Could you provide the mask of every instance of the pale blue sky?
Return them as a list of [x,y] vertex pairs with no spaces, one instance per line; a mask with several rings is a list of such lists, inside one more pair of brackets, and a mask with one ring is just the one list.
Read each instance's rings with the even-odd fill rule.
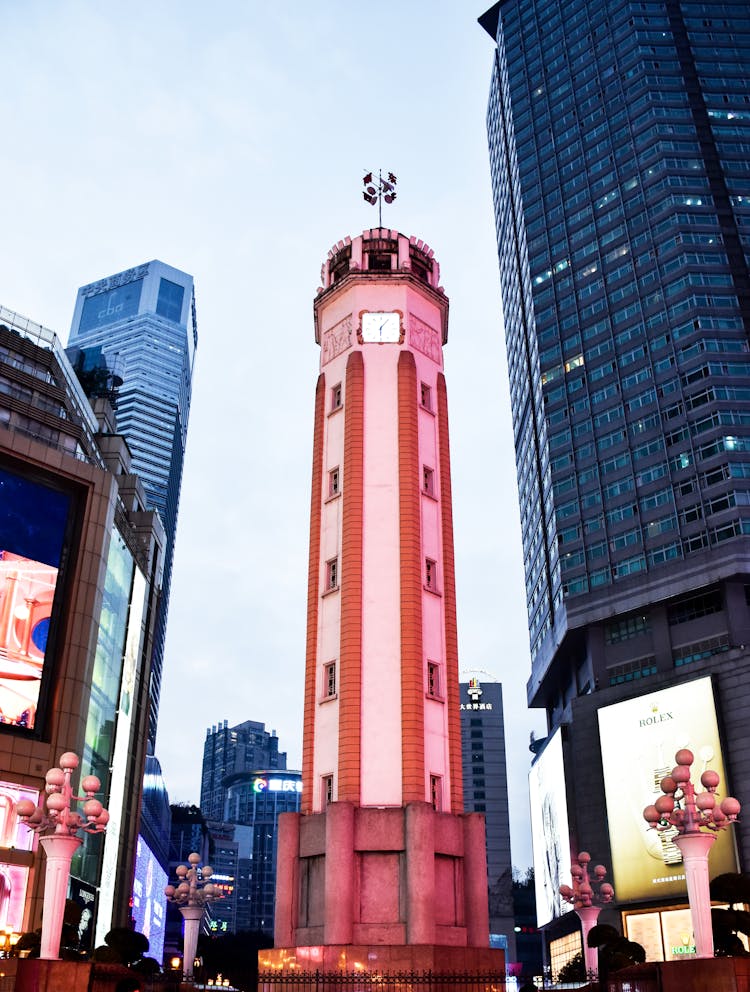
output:
[[361,177],[370,169],[392,170],[399,178],[398,198],[383,223],[425,240],[435,251],[452,308],[446,366],[450,407],[461,668],[492,672],[504,683],[514,863],[531,864],[527,791],[529,730],[542,730],[543,718],[524,709],[529,667],[515,475],[484,115],[494,46],[475,20],[485,7],[445,0],[381,0],[377,3],[158,2],[102,3],[5,0],[0,8],[3,60],[0,114],[4,122],[0,173],[4,195],[0,303],[67,336],[78,286],[157,257],[195,276],[200,335],[177,544],[157,751],[173,801],[198,801],[203,739],[210,724],[254,719],[276,729],[291,766],[299,768],[313,396],[319,361],[311,314],[322,260],[335,241],[377,224],[377,212],[361,198]]

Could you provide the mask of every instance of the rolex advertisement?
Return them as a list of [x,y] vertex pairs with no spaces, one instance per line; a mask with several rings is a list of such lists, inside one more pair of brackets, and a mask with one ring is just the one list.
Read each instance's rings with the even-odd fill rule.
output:
[[[650,828],[643,818],[643,810],[661,795],[660,780],[671,773],[678,749],[688,748],[693,752],[692,781],[701,792],[700,777],[708,767],[721,776],[716,798],[722,799],[729,794],[720,743],[711,678],[700,679],[600,708],[598,716],[615,894],[617,902],[685,896],[686,890],[685,876],[680,849],[674,844],[675,830],[661,832]],[[737,869],[733,834],[730,828],[719,832],[709,856],[710,877]]]

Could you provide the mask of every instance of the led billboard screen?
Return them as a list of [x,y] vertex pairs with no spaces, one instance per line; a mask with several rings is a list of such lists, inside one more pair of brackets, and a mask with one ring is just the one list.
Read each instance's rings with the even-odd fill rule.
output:
[[21,851],[30,851],[36,849],[37,835],[24,823],[19,820],[16,811],[18,802],[22,800],[30,800],[37,806],[39,799],[39,794],[38,790],[13,783],[0,781],[0,848],[11,848]]
[[[669,832],[661,833],[649,828],[643,817],[643,809],[661,795],[660,782],[674,768],[676,751],[685,746],[694,752],[693,780],[700,790],[699,777],[706,768],[713,768],[720,776],[719,796],[728,794],[719,736],[711,678],[702,678],[598,709],[598,715],[615,898],[620,902],[645,899],[662,899],[686,895],[686,885],[682,857]],[[726,872],[738,871],[731,829],[720,832],[710,854],[709,867],[711,877]]]
[[59,569],[71,510],[71,495],[0,467],[0,725],[32,730],[36,724],[40,693],[47,666],[47,647],[52,634]]
[[24,866],[4,863],[0,862],[0,930],[23,931],[24,912],[29,874],[29,868]]
[[166,898],[164,890],[168,882],[168,875],[162,868],[143,838],[139,834],[137,842],[132,904],[132,913],[135,925],[135,930],[145,935],[149,941],[148,955],[161,962],[163,956],[165,919],[166,915]]
[[561,884],[569,884],[571,864],[568,818],[561,730],[557,730],[531,768],[529,775],[529,787],[537,914],[537,924],[541,926],[568,911],[570,907],[563,901],[559,891]]

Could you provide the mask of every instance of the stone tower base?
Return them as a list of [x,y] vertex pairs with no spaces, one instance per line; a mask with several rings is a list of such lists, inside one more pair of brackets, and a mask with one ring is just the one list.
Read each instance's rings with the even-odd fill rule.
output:
[[415,945],[432,948],[437,955],[443,947],[484,950],[489,946],[488,898],[484,817],[480,814],[455,814],[436,812],[429,803],[415,802],[396,808],[359,807],[347,802],[332,802],[322,814],[281,814],[279,824],[274,944],[278,948],[319,948],[356,946],[367,950],[381,946],[401,949]]

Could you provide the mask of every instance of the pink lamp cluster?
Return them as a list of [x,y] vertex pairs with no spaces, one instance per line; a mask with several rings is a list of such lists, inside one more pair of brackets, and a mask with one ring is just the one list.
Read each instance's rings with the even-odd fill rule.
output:
[[[59,766],[48,770],[45,777],[45,793],[38,806],[32,800],[21,800],[16,808],[19,819],[40,836],[40,843],[45,851],[46,861],[44,900],[40,958],[53,960],[59,958],[60,943],[72,856],[83,841],[77,832],[98,833],[105,831],[109,818],[109,813],[95,796],[101,787],[100,779],[93,775],[85,776],[79,784],[85,796],[74,796],[71,780],[72,774],[79,764],[79,756],[72,752],[66,752],[59,757]],[[82,802],[82,814],[74,807]]]
[[691,768],[695,755],[688,749],[680,749],[675,756],[676,764],[670,775],[664,777],[660,784],[663,795],[644,809],[643,815],[650,828],[660,831],[677,829],[678,834],[673,840],[682,853],[695,940],[697,957],[714,957],[708,866],[708,854],[718,832],[737,820],[741,807],[738,800],[730,796],[718,803],[716,793],[721,778],[715,770],[707,769],[701,774],[700,783],[705,791],[697,792],[692,782]]
[[169,885],[164,890],[168,901],[176,905],[184,919],[183,960],[183,979],[192,982],[200,923],[204,913],[205,906],[215,899],[221,897],[221,891],[209,880],[213,874],[213,870],[208,864],[200,868],[200,855],[194,852],[188,856],[189,865],[180,865],[174,870],[179,880],[177,886]]
[[588,934],[596,923],[602,905],[609,903],[614,899],[614,888],[605,880],[607,872],[604,866],[600,864],[593,867],[592,874],[588,874],[591,856],[588,852],[583,851],[578,854],[576,861],[571,867],[572,886],[562,885],[559,890],[563,899],[572,904],[581,921],[586,970],[590,974],[598,972],[597,949],[588,945]]

